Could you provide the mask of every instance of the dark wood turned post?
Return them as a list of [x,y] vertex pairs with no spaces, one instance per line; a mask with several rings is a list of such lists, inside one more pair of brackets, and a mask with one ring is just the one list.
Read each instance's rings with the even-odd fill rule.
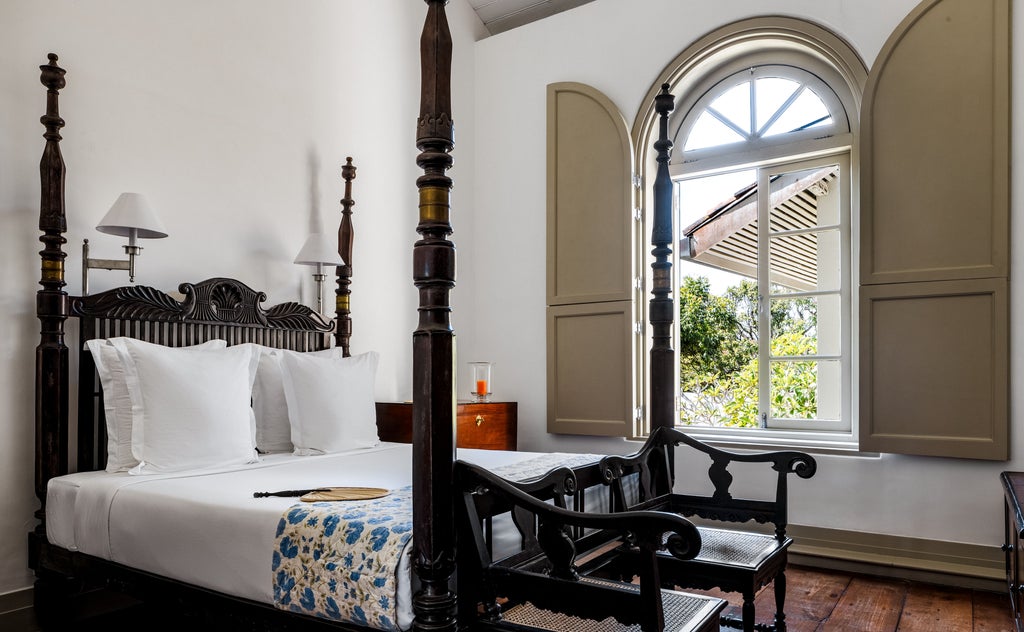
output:
[[68,415],[69,407],[68,384],[68,351],[64,339],[64,325],[69,313],[69,299],[65,291],[64,264],[66,254],[62,249],[65,239],[66,226],[64,185],[66,171],[59,144],[61,139],[60,130],[66,122],[59,116],[59,90],[65,86],[65,70],[57,66],[58,56],[50,53],[48,64],[40,66],[42,83],[47,89],[47,110],[40,120],[46,129],[44,136],[46,143],[40,164],[41,190],[39,228],[42,232],[40,239],[44,246],[41,252],[41,289],[37,291],[37,315],[41,323],[40,342],[36,349],[36,455],[35,488],[42,507],[35,514],[41,522],[36,531],[45,534],[45,504],[48,480],[68,472]]
[[452,41],[445,13],[446,0],[426,0],[428,7],[421,43],[421,106],[417,126],[418,165],[425,173],[418,178],[419,208],[418,240],[413,248],[413,276],[419,295],[419,322],[413,337],[413,481],[414,568],[422,587],[413,597],[414,631],[454,631],[456,627],[456,596],[450,584],[455,568],[454,490],[453,475],[456,412],[454,334],[450,320],[450,292],[455,284],[455,247],[451,241],[450,206],[451,180],[445,173],[454,163],[449,153],[454,145],[450,87]]
[[337,285],[335,306],[336,310],[335,330],[336,346],[343,348],[343,357],[350,357],[350,340],[352,333],[350,305],[352,266],[352,255],[354,236],[354,230],[351,217],[354,204],[352,197],[352,181],[356,175],[356,170],[351,157],[346,157],[346,163],[342,168],[342,176],[345,182],[345,194],[340,202],[342,206],[342,217],[338,232],[338,252],[344,264],[336,268]]
[[[653,189],[653,221],[651,242],[654,259],[652,266],[652,297],[649,304],[649,317],[652,329],[652,345],[650,353],[650,380],[651,432],[660,427],[675,427],[675,402],[679,387],[675,379],[675,356],[672,346],[672,331],[674,306],[672,280],[673,205],[672,201],[673,185],[670,177],[668,165],[673,144],[668,135],[668,117],[674,108],[674,97],[669,91],[669,84],[663,84],[661,93],[655,98],[655,108],[660,120],[659,139],[653,144],[657,154],[657,171]],[[674,473],[674,463],[671,446],[666,446],[671,478]],[[662,494],[672,490],[656,490]]]

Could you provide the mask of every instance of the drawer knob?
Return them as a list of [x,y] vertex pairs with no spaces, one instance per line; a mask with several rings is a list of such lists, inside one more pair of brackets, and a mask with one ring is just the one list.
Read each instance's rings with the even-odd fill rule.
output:
[[478,427],[480,427],[484,421],[484,417],[481,415],[477,415],[475,419],[476,425]]

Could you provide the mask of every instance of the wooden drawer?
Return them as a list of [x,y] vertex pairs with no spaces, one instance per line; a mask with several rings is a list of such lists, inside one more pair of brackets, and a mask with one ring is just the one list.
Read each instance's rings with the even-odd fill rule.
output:
[[[460,402],[457,408],[457,447],[464,448],[495,449],[513,451],[517,449],[517,402],[498,402],[482,403]],[[377,421],[380,438],[386,441],[412,443],[412,403],[377,402]]]

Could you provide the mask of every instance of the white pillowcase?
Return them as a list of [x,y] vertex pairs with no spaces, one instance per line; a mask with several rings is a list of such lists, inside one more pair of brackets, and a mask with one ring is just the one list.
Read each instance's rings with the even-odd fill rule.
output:
[[346,358],[319,357],[308,354],[291,353],[282,355],[284,386],[291,427],[291,439],[297,455],[321,454],[373,447],[379,443],[374,395],[374,385],[379,356],[376,352],[369,352]]
[[[132,402],[125,379],[124,366],[118,353],[111,341],[128,338],[115,338],[111,339],[92,339],[85,343],[91,354],[101,383],[107,433],[107,472],[119,472],[126,471],[138,465],[138,461],[132,456],[131,446],[132,434]],[[224,349],[228,344],[223,340],[212,340],[198,345],[179,348],[183,351],[192,351],[204,349]],[[161,346],[156,344],[134,341],[140,345]]]
[[256,461],[252,413],[250,402],[259,357],[251,347],[243,345],[219,349],[186,350],[147,344],[131,339],[111,341],[124,364],[125,377],[132,403],[132,455],[140,463],[131,473],[168,472],[243,464]]
[[286,354],[301,354],[306,356],[343,358],[343,349],[338,347],[312,352],[300,352],[273,348],[252,343],[245,343],[259,352],[259,362],[253,391],[252,404],[255,415],[255,433],[257,450],[264,453],[285,451],[289,452],[293,450],[288,407],[284,389],[281,359]]

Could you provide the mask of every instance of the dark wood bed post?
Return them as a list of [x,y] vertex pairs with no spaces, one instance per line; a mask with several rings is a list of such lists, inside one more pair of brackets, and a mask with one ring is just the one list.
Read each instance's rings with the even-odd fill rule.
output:
[[[672,201],[673,186],[668,167],[672,143],[668,136],[668,117],[674,108],[674,97],[669,91],[669,84],[663,84],[661,93],[655,98],[655,108],[660,120],[659,139],[653,144],[657,154],[657,172],[653,188],[653,199],[652,254],[655,259],[653,263],[652,297],[649,304],[649,317],[652,328],[652,345],[650,353],[651,415],[651,432],[660,427],[672,428],[675,424],[675,401],[679,386],[675,379],[675,356],[672,346],[672,326],[674,322],[674,302],[672,298],[672,277],[671,246],[674,239]],[[666,446],[669,466],[674,480],[674,462],[672,446]],[[671,493],[670,489],[661,493]]]
[[41,289],[37,291],[37,315],[41,323],[40,342],[36,349],[36,422],[35,426],[36,452],[35,489],[42,506],[35,514],[41,521],[36,531],[45,538],[45,503],[48,480],[68,472],[68,432],[69,416],[68,375],[69,367],[68,350],[64,340],[64,325],[69,313],[69,298],[64,289],[64,262],[66,254],[62,249],[65,239],[66,226],[64,186],[65,182],[65,166],[60,149],[60,130],[65,124],[59,115],[59,90],[65,86],[65,70],[57,65],[58,55],[50,53],[48,64],[40,66],[42,83],[47,89],[47,112],[40,120],[46,129],[44,136],[46,143],[40,165],[41,189],[39,226],[44,247],[41,253]]
[[418,165],[425,171],[416,181],[419,192],[419,223],[416,230],[421,236],[413,248],[413,275],[419,295],[419,323],[413,337],[413,484],[414,566],[421,588],[413,597],[414,631],[454,631],[456,627],[456,596],[450,584],[455,568],[455,543],[453,466],[455,454],[455,374],[454,333],[450,320],[450,292],[455,284],[455,246],[447,237],[451,234],[450,213],[451,180],[445,173],[454,163],[449,153],[454,146],[450,88],[452,42],[445,12],[446,0],[426,0],[428,9],[421,41],[421,106],[417,126]]
[[350,357],[350,340],[352,333],[350,305],[352,266],[352,253],[354,237],[354,230],[351,217],[354,204],[352,197],[352,181],[356,175],[356,170],[351,157],[346,157],[346,163],[342,168],[342,176],[345,182],[345,194],[340,202],[342,206],[342,218],[338,232],[338,252],[344,264],[336,268],[337,285],[336,294],[336,313],[335,330],[336,346],[343,348],[343,357]]

